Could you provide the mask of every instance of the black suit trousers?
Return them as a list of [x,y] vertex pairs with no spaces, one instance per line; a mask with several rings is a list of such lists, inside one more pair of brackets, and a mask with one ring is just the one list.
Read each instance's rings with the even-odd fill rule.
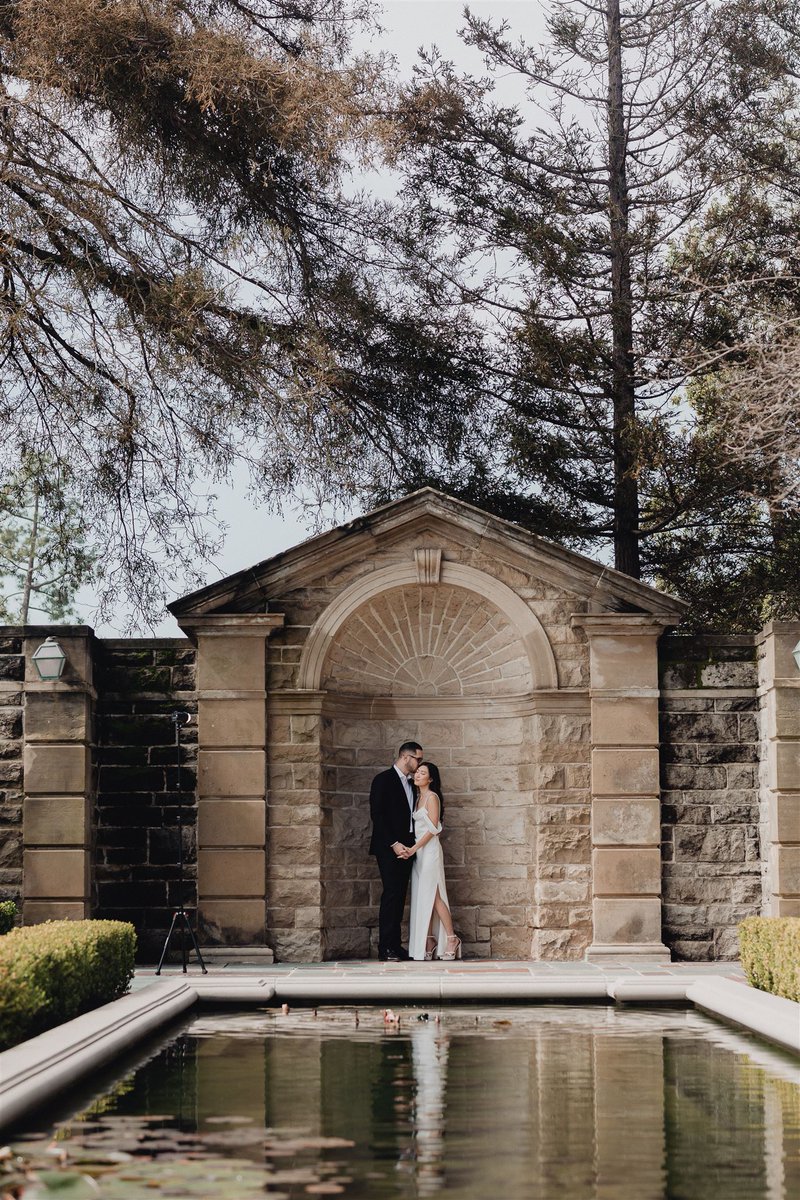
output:
[[401,948],[401,926],[405,904],[407,890],[413,863],[412,859],[400,859],[390,850],[379,850],[375,855],[380,873],[383,889],[379,911],[379,956],[387,953],[398,954]]

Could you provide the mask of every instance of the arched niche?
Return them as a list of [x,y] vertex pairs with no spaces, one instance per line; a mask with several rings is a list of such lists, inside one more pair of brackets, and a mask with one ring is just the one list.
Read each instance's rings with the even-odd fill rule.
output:
[[[519,596],[506,585],[487,574],[466,565],[444,562],[441,567],[440,584],[425,584],[424,589],[441,586],[460,589],[473,593],[489,603],[487,607],[499,610],[514,629],[528,659],[531,690],[555,690],[559,687],[556,661],[545,631],[538,619]],[[317,691],[321,688],[326,660],[342,627],[357,610],[382,593],[420,584],[417,569],[412,563],[397,565],[378,570],[357,581],[341,593],[322,614],[313,628],[305,644],[298,671],[298,685],[300,689]]]

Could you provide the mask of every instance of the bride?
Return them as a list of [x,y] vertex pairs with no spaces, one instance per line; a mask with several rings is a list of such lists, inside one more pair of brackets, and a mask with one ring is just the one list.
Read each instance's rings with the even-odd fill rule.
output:
[[442,831],[443,804],[439,770],[432,762],[423,762],[419,766],[412,780],[419,791],[413,815],[415,842],[411,847],[404,847],[400,857],[414,857],[411,885],[411,899],[409,929],[409,958],[418,960],[433,959],[435,952],[441,960],[453,960],[461,955],[461,941],[455,934],[446,892],[443,857],[439,837]]

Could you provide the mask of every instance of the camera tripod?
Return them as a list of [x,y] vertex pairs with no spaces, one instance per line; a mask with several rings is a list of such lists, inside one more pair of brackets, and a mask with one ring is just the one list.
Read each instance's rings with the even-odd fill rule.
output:
[[178,837],[178,889],[179,903],[173,913],[171,924],[165,940],[161,955],[155,974],[160,975],[162,966],[167,954],[173,933],[177,927],[179,931],[183,974],[187,972],[187,950],[185,936],[187,932],[203,973],[208,973],[203,959],[183,901],[184,891],[184,870],[182,828],[183,790],[180,784],[181,752],[180,729],[191,722],[191,715],[188,711],[178,710],[172,713],[171,718],[175,726],[175,743],[178,765],[178,810],[177,815]]

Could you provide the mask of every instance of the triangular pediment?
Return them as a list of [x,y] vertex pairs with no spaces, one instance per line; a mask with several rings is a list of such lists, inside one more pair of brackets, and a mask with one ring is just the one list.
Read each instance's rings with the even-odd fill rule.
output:
[[363,562],[412,539],[420,546],[436,546],[437,539],[463,546],[466,554],[478,547],[491,552],[492,559],[571,594],[594,612],[626,612],[658,615],[678,621],[687,607],[685,602],[635,580],[584,555],[568,550],[517,525],[430,488],[424,488],[311,538],[290,549],[196,591],[168,606],[177,618],[222,613],[266,612],[271,603],[299,588],[308,587],[351,564]]

